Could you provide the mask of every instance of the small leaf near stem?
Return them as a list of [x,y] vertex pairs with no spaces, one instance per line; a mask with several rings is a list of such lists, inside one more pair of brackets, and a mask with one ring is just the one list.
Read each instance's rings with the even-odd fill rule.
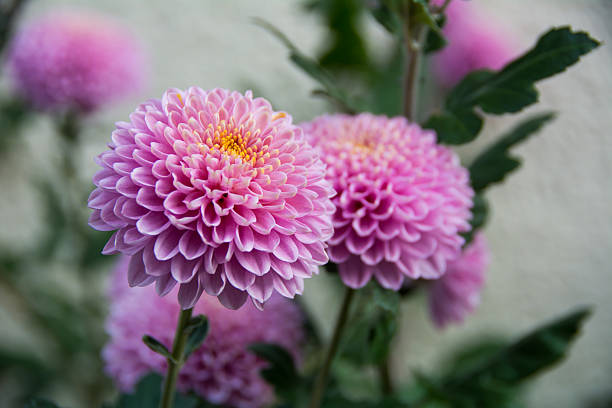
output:
[[160,341],[149,335],[144,335],[142,338],[143,343],[150,349],[155,352],[163,356],[168,359],[173,359],[172,355],[165,345],[160,342]]
[[198,315],[190,320],[185,330],[187,333],[187,340],[183,358],[187,361],[187,359],[191,353],[201,346],[204,341],[209,329],[209,324],[206,316],[202,315]]
[[178,321],[172,348],[171,358],[167,358],[168,368],[164,382],[162,396],[160,403],[160,408],[172,408],[177,378],[180,370],[185,361],[184,353],[189,332],[186,330],[191,320],[193,308],[190,309],[182,310]]
[[309,408],[319,408],[323,399],[331,366],[341,340],[342,334],[347,322],[351,303],[354,297],[355,290],[349,287],[347,287],[344,298],[336,323],[332,339],[323,364],[315,381]]

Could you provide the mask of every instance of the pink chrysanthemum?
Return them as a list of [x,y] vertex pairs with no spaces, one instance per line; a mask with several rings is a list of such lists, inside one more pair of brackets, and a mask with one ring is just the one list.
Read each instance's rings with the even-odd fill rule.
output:
[[265,99],[219,89],[207,91],[194,87],[184,91],[173,89],[166,91],[161,100],[151,100],[141,105],[130,116],[130,123],[118,122],[109,150],[101,154],[97,161],[102,168],[94,177],[95,188],[88,201],[93,210],[89,225],[100,230],[117,230],[104,249],[105,254],[121,252],[132,256],[128,278],[131,286],[143,286],[156,281],[158,293],[164,296],[178,282],[181,286],[177,297],[183,308],[193,307],[203,290],[218,298],[227,308],[239,308],[249,296],[259,308],[276,291],[289,298],[303,291],[303,278],[311,277],[328,260],[324,243],[333,233],[331,218],[334,208],[330,198],[335,193],[325,178],[325,166],[286,113],[274,111]]
[[433,57],[434,70],[439,82],[446,87],[452,87],[471,71],[479,69],[499,69],[516,56],[515,47],[510,38],[496,23],[478,13],[471,1],[456,1],[451,2],[446,12],[447,16],[447,22],[443,28],[443,32],[448,42],[447,46]]
[[[288,300],[276,295],[271,298],[264,311],[259,311],[252,305],[246,305],[238,311],[232,311],[221,306],[215,298],[204,294],[194,309],[194,314],[205,314],[209,321],[209,332],[202,346],[192,353],[179,373],[178,388],[184,392],[192,391],[212,403],[242,408],[259,407],[269,404],[274,398],[273,390],[260,376],[259,371],[267,364],[246,349],[251,343],[260,342],[279,344],[291,352],[299,362],[300,357],[299,346],[303,340],[302,317],[298,307]],[[158,296],[152,287],[140,288],[125,288],[111,296],[111,311],[106,326],[111,339],[102,352],[106,370],[122,391],[129,392],[142,377],[151,372],[165,373],[167,367],[165,359],[147,348],[141,340],[144,334],[152,335],[170,349],[180,308],[176,301],[176,288],[163,298]],[[120,282],[125,282],[127,272],[126,263],[121,261],[110,287],[120,287]]]
[[328,242],[330,259],[339,264],[339,273],[345,284],[353,288],[363,287],[374,276],[383,287],[395,290],[400,288],[405,278],[419,278],[436,279],[444,273],[447,261],[457,258],[464,240],[458,233],[468,230],[473,191],[469,186],[469,173],[460,165],[458,157],[448,148],[437,145],[435,133],[425,130],[401,117],[393,118],[368,114],[361,114],[356,116],[338,115],[321,117],[302,126],[313,144],[319,149],[328,167],[327,176],[339,194],[333,199],[337,207],[333,220],[335,230],[334,235]]
[[115,22],[99,15],[80,12],[53,13],[31,22],[17,33],[10,47],[8,62],[15,88],[31,103],[39,109],[52,110],[74,109],[85,112],[93,111],[100,106],[117,100],[140,89],[146,77],[147,66],[143,51],[131,33]]
[[443,328],[450,323],[462,323],[465,317],[475,309],[480,302],[480,293],[485,281],[485,273],[490,261],[490,252],[483,234],[477,233],[472,241],[465,249],[459,259],[449,263],[446,274],[440,279],[430,284],[429,288],[429,306],[432,319],[437,328]]

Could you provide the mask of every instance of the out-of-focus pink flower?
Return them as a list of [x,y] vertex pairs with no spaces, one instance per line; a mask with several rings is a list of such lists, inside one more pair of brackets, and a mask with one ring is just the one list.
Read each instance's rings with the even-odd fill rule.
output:
[[331,181],[338,194],[333,200],[337,207],[334,217],[334,235],[328,242],[330,259],[339,264],[339,273],[345,284],[353,288],[363,287],[373,276],[385,288],[398,290],[406,278],[438,279],[445,271],[447,262],[457,258],[464,240],[459,233],[468,230],[473,192],[469,185],[468,171],[461,166],[457,155],[447,148],[436,144],[435,132],[425,130],[401,117],[393,118],[368,114],[361,114],[356,116],[341,115],[323,116],[301,126],[328,166],[327,178]]
[[8,64],[16,90],[37,108],[47,110],[63,110],[70,109],[87,112],[120,99],[142,88],[148,75],[148,65],[142,48],[128,30],[106,17],[90,13],[65,11],[46,15],[28,23],[25,27],[18,31],[10,46]]
[[477,307],[480,301],[480,293],[485,281],[485,273],[490,261],[490,252],[483,234],[478,232],[471,243],[467,246],[459,259],[449,263],[446,274],[438,280],[429,285],[429,306],[432,319],[437,328],[443,328],[451,323],[462,323],[465,317]]
[[170,88],[160,100],[151,100],[141,105],[130,116],[130,122],[120,122],[113,133],[110,149],[99,156],[97,162],[103,168],[94,177],[95,188],[88,201],[93,210],[89,225],[100,230],[117,230],[102,252],[107,254],[120,252],[131,256],[128,278],[131,286],[144,286],[156,281],[158,293],[164,296],[179,282],[178,299],[183,308],[193,307],[203,290],[218,298],[227,307],[235,309],[243,305],[248,296],[260,308],[275,291],[290,298],[303,291],[303,280],[318,272],[318,265],[326,264],[325,242],[333,232],[331,217],[335,209],[330,198],[335,192],[325,178],[325,167],[313,148],[307,143],[300,128],[292,124],[291,117],[283,112],[275,112],[265,99],[219,89],[208,91],[193,87],[185,91]]
[[[297,306],[285,298],[275,295],[268,302],[264,311],[258,311],[251,303],[237,311],[231,311],[220,305],[214,297],[203,295],[194,309],[194,314],[204,314],[209,319],[209,332],[202,346],[191,354],[179,374],[178,387],[183,392],[192,391],[212,403],[243,408],[258,407],[269,404],[274,398],[273,390],[260,376],[259,371],[267,364],[246,349],[251,343],[260,342],[279,344],[291,352],[296,360],[300,360],[300,345],[303,339],[302,316]],[[163,298],[157,295],[153,287],[137,288],[124,288],[115,294],[111,293],[111,311],[106,326],[111,339],[102,352],[106,370],[122,391],[130,392],[141,377],[151,372],[165,374],[167,366],[165,359],[160,355],[150,350],[142,341],[142,336],[146,334],[153,336],[171,349],[180,307],[176,300],[177,292],[176,288]],[[121,260],[111,282],[111,287],[121,288],[120,283],[126,280],[128,262]]]
[[518,55],[510,36],[503,31],[498,24],[488,17],[483,16],[471,1],[452,0],[446,11],[447,17],[443,32],[448,42],[447,46],[434,56],[432,61],[438,81],[445,87],[452,87],[471,71],[479,69],[499,69]]

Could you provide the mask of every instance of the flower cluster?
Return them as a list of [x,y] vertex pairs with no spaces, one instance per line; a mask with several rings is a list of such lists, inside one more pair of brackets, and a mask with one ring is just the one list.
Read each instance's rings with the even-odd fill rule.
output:
[[117,123],[109,150],[99,156],[97,162],[103,168],[94,177],[95,188],[88,201],[93,210],[89,225],[100,230],[117,230],[104,249],[104,253],[123,253],[131,256],[128,278],[131,286],[142,286],[155,282],[160,295],[166,294],[179,282],[178,299],[183,308],[193,307],[203,291],[218,298],[228,308],[236,309],[243,305],[248,296],[260,309],[275,291],[289,298],[302,292],[304,279],[318,272],[318,265],[326,264],[325,242],[333,232],[331,217],[335,209],[330,198],[335,193],[325,178],[325,166],[286,113],[274,111],[266,100],[221,89],[206,91],[193,86],[187,90],[170,89],[158,100],[151,100],[141,105],[130,116],[130,122]]
[[128,31],[113,21],[99,15],[79,12],[64,12],[49,14],[31,22],[17,33],[10,47],[8,58],[8,64],[16,90],[38,109],[49,110],[61,110],[70,109],[87,112],[114,101],[140,89],[144,83],[147,65],[145,55],[139,44]]
[[339,264],[339,273],[345,284],[353,288],[361,288],[373,277],[385,288],[398,290],[406,278],[438,279],[445,271],[447,262],[457,258],[464,240],[459,233],[468,230],[473,191],[469,186],[468,171],[460,165],[458,157],[449,149],[436,144],[435,133],[425,130],[401,117],[391,118],[369,114],[361,114],[356,116],[340,115],[324,116],[302,126],[312,144],[317,147],[328,168],[327,176],[338,194],[333,200],[337,208],[333,218],[335,231],[328,248],[330,259]]
[[[213,297],[204,294],[194,309],[194,313],[207,315],[209,323],[209,332],[203,345],[192,353],[180,372],[177,387],[184,392],[192,391],[211,403],[242,408],[259,407],[269,404],[274,398],[273,390],[261,377],[259,371],[267,364],[246,349],[251,343],[260,342],[279,344],[291,352],[296,360],[300,360],[299,347],[303,339],[302,316],[297,306],[285,298],[275,295],[268,302],[264,311],[258,311],[251,303],[236,311],[226,309]],[[165,297],[158,297],[153,287],[139,288],[127,288],[125,282],[129,260],[125,256],[119,263],[111,282],[111,311],[106,326],[111,339],[102,352],[106,370],[122,391],[130,392],[140,378],[152,371],[164,374],[167,366],[165,358],[148,349],[141,340],[144,334],[152,335],[170,349],[180,308],[176,300],[177,292],[176,288]]]
[[428,288],[430,313],[433,321],[438,328],[443,328],[450,323],[462,323],[465,317],[475,309],[480,302],[480,293],[485,280],[485,273],[490,261],[490,253],[483,233],[477,233],[472,241],[464,250],[460,258],[448,264],[447,272],[443,277],[431,283]]

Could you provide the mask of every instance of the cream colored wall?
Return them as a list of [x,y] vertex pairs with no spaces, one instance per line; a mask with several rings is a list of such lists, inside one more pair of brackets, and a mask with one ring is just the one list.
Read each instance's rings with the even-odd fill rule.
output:
[[[394,370],[407,375],[410,368],[435,366],[452,345],[491,330],[509,334],[525,331],[537,323],[583,303],[597,305],[595,314],[565,364],[538,380],[528,396],[532,407],[578,407],[604,390],[612,391],[612,289],[609,259],[612,254],[612,117],[612,57],[607,44],[565,74],[540,84],[542,103],[528,112],[551,109],[560,113],[559,118],[540,135],[516,150],[525,160],[525,166],[504,185],[493,188],[490,193],[494,211],[487,233],[494,255],[482,306],[465,326],[440,333],[431,328],[421,298],[406,304]],[[164,0],[48,1],[32,0],[27,12],[33,14],[62,5],[90,7],[112,14],[133,27],[152,53],[153,83],[145,95],[158,97],[166,87],[198,85],[206,89],[217,86],[243,89],[250,86],[299,119],[308,119],[325,108],[322,103],[307,96],[315,84],[289,64],[282,46],[248,21],[251,16],[261,16],[275,23],[305,50],[314,51],[322,35],[316,19],[299,11],[299,0],[215,0]],[[29,142],[11,160],[0,164],[0,244],[18,247],[30,242],[41,230],[36,214],[36,197],[28,187],[29,180],[49,167],[49,161],[58,159],[48,121],[38,119],[25,135]],[[612,1],[606,0],[490,0],[473,0],[492,13],[497,13],[522,45],[528,47],[539,33],[554,25],[572,24],[576,28],[586,29],[605,42],[611,42]],[[96,116],[91,122],[83,155],[83,179],[89,179],[95,169],[92,158],[103,149],[115,121],[124,119],[141,96]],[[325,276],[308,281],[306,298],[320,316],[329,320],[334,300],[329,293]],[[513,119],[504,117],[491,120],[486,129],[488,138],[509,126]],[[486,136],[475,146],[461,151],[468,158],[487,140]],[[375,28],[371,31],[375,38],[381,35]],[[2,321],[12,320],[5,312]]]

